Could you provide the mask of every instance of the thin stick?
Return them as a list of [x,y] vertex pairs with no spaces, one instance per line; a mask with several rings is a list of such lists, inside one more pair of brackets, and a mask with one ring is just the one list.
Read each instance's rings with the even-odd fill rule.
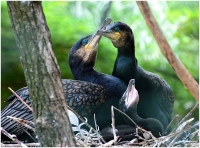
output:
[[141,127],[138,126],[130,117],[120,110],[116,108],[113,106],[113,108],[127,117],[136,127],[137,128],[141,131],[144,132],[148,133],[153,139],[157,139],[152,135],[152,133],[146,130]]
[[139,127],[130,117],[120,110],[114,107],[113,106],[114,109],[121,113],[125,116],[137,127]]
[[20,145],[21,147],[28,148],[25,144],[18,140],[16,136],[14,134],[14,136],[9,133],[5,130],[4,131],[3,127],[1,127],[1,132],[9,138]]
[[156,41],[162,52],[179,78],[193,96],[198,103],[199,101],[199,86],[197,82],[194,79],[185,67],[178,58],[177,58],[168,42],[167,41],[163,33],[154,17],[148,4],[146,1],[136,1],[144,18]]
[[190,134],[190,139],[193,139],[195,135],[197,135],[199,132],[199,130],[198,130],[194,131],[194,132]]
[[[67,105],[68,109],[70,109],[82,122],[91,129],[98,135],[99,133],[91,126],[77,113],[70,107]],[[104,143],[105,143],[104,138],[103,140],[102,136],[99,136]]]
[[34,125],[34,122],[27,120],[23,119],[10,116],[7,116],[7,118],[10,118],[20,123],[21,122],[26,122],[31,124]]
[[[34,131],[34,128],[25,123],[25,121],[23,119],[17,118],[11,116],[7,116],[7,118],[13,119],[15,121],[21,124],[29,129],[32,129],[30,130]],[[33,122],[29,121],[30,122],[33,124]],[[26,121],[27,121],[27,120],[26,119]]]
[[[21,147],[21,145],[19,144],[4,144],[0,146],[4,147]],[[26,146],[35,147],[39,147],[41,145],[38,143],[26,143]]]
[[112,144],[116,143],[117,139],[118,141],[119,136],[117,136],[116,139],[111,140],[108,142],[102,145],[102,147],[108,147],[112,146]]
[[[190,119],[181,124],[180,126],[183,126],[182,129],[183,129],[187,128],[188,124],[189,124],[195,119],[193,118]],[[175,141],[181,136],[181,134],[177,134],[174,139],[173,139],[169,145],[170,147],[174,145]],[[182,124],[183,124],[184,125],[182,125]],[[178,128],[179,130],[179,127]]]
[[188,127],[186,128],[181,130],[174,133],[170,133],[169,135],[165,136],[163,136],[157,139],[164,139],[169,138],[178,134],[183,133],[181,132],[194,128],[192,127]]
[[8,89],[22,102],[27,108],[33,112],[33,109],[25,102],[16,94],[18,93],[15,93],[9,86]]
[[33,142],[38,142],[27,130],[22,127],[21,129],[33,140],[35,141]]
[[[175,120],[179,121],[180,117],[181,116],[177,115],[174,117],[173,118],[164,131],[164,135],[168,129],[174,121]],[[178,125],[177,123],[176,128]]]
[[190,111],[179,123],[179,125],[187,118],[190,116],[199,105],[199,102],[196,103],[196,104]]
[[111,106],[111,112],[112,122],[111,127],[112,125],[114,139],[116,142],[117,136],[116,138],[115,125],[114,113],[113,106]]
[[[97,130],[97,126],[95,114],[94,113],[94,118],[95,128],[98,133],[99,129],[99,127]],[[97,134],[98,139],[99,143],[101,143],[100,139],[100,135],[99,137],[100,134]],[[102,137],[102,139],[103,139],[103,138]],[[104,142],[105,142],[105,141],[104,140]]]
[[92,130],[91,128],[87,134],[87,136],[84,140],[84,144],[88,145],[86,144],[87,142],[89,137],[92,139],[90,136]]

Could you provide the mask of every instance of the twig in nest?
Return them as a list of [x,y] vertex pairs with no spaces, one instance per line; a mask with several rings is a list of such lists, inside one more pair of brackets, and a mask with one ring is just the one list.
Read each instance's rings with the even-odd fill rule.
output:
[[112,126],[114,139],[116,142],[117,140],[115,129],[115,124],[114,113],[113,106],[111,106],[111,112],[112,122],[111,126]]
[[195,135],[199,134],[199,130],[195,131],[194,132],[190,134],[190,139],[193,139]]
[[184,144],[187,143],[191,145],[192,144],[197,144],[197,148],[198,147],[200,147],[198,145],[200,145],[196,142],[198,141],[178,141],[179,142],[175,142],[174,145],[176,145],[176,146],[183,143],[184,142]]
[[28,148],[27,147],[25,144],[18,140],[16,136],[14,135],[12,135],[5,130],[4,131],[3,127],[1,127],[1,132],[9,138],[20,145],[22,147]]
[[35,139],[27,130],[22,127],[21,129],[30,137],[33,141],[37,143],[39,141]]
[[[3,144],[0,146],[5,147],[20,147],[22,145],[18,144]],[[26,146],[35,147],[39,147],[41,145],[38,143],[26,143]]]
[[27,108],[33,112],[33,109],[25,102],[16,94],[18,93],[15,93],[9,86],[8,89],[22,102]]
[[[99,127],[97,130],[96,118],[94,113],[94,118],[95,128],[98,133],[99,129]],[[99,137],[100,134],[97,134],[98,139],[99,143],[101,143],[100,139],[100,135]],[[103,142],[105,142],[104,140]],[[103,138],[102,137],[102,139],[103,139]]]
[[106,147],[111,146],[115,143],[116,143],[117,139],[118,141],[119,136],[116,136],[116,139],[114,139],[102,145],[102,147]]
[[[144,141],[145,142],[142,146],[145,146],[145,144],[147,145],[155,141],[156,137],[155,139],[149,139],[151,140],[147,139],[146,139],[142,137],[138,134],[138,130],[140,130],[137,126],[136,130],[136,134],[135,137],[137,137],[139,139]],[[143,130],[143,129],[142,128],[142,130]]]
[[174,121],[175,120],[176,120],[176,124],[177,122],[176,127],[178,126],[178,121],[180,120],[180,116],[178,115],[176,115],[171,121],[168,125],[164,131],[164,134],[166,134],[166,132],[171,125]]
[[199,105],[199,102],[196,103],[196,104],[190,111],[179,123],[179,126],[183,121],[184,123],[184,120],[190,116]]
[[[82,122],[91,129],[98,135],[100,134],[91,126],[77,113],[70,107],[67,105],[68,109],[70,109]],[[99,136],[104,143],[105,143],[104,138],[103,140],[102,136]]]
[[121,113],[125,116],[137,127],[139,126],[130,118],[130,117],[120,110],[116,108],[113,106],[114,109]]
[[[186,128],[187,128],[188,124],[195,119],[193,118],[191,119],[190,119],[184,122],[178,127],[176,131],[183,130]],[[174,139],[173,139],[169,145],[170,147],[173,146],[176,141],[181,135],[182,134],[177,134]]]
[[[92,130],[91,128],[88,133],[86,138],[84,140],[84,144],[86,144],[88,140],[89,140],[91,139],[90,134]],[[90,139],[89,138],[90,136]]]
[[21,124],[29,129],[33,130],[34,132],[34,128],[25,123],[25,122],[33,124],[35,124],[31,121],[30,121],[18,118],[10,116],[7,116],[7,118],[13,119],[15,121]]
[[153,140],[154,139],[156,138],[150,133],[152,132],[147,131],[141,127],[138,126],[130,117],[120,110],[114,107],[113,106],[114,109],[121,113],[129,119],[136,127],[137,128],[141,131],[144,132],[148,133],[151,137],[152,135]]
[[170,133],[169,135],[165,136],[163,136],[157,139],[161,139],[161,141],[160,145],[163,144],[164,144],[169,141],[170,137],[172,137],[178,135],[184,131],[191,129],[193,127],[187,127],[187,128],[177,131],[174,133]]

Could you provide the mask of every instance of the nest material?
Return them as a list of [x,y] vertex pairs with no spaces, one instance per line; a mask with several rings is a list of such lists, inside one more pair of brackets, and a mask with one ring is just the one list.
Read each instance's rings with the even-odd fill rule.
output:
[[[125,114],[124,113],[117,109],[113,107],[111,108],[112,116],[112,120],[113,136],[114,136],[113,140],[109,141],[110,142],[105,142],[100,133],[96,124],[96,129],[93,129],[88,123],[87,125],[87,120],[85,120],[69,107],[69,108],[72,112],[69,114],[73,116],[74,120],[72,128],[75,133],[76,131],[75,137],[77,144],[77,146],[84,147],[92,146],[97,147],[101,146],[105,147],[116,146],[124,146],[129,147],[127,146],[149,147],[199,147],[199,121],[193,123],[194,118],[187,119],[199,105],[199,103],[196,103],[196,104],[188,114],[179,122],[176,125],[170,134],[156,138],[151,134],[151,132],[145,130],[140,127],[135,123],[136,127],[136,133],[133,139],[129,141],[121,141],[120,137],[116,136],[115,129],[114,109],[115,109],[123,114]],[[7,136],[12,140],[18,144],[1,144],[2,147],[17,147],[21,146],[24,147],[29,146],[33,146],[37,147],[40,146],[39,143],[23,143],[19,141],[15,135],[10,134],[1,127],[1,132]],[[25,123],[29,123],[33,124],[32,122],[17,118],[8,116],[8,118],[10,118],[29,129],[29,126]],[[172,120],[168,127],[167,128],[171,125],[171,123],[178,119],[179,115],[176,115]],[[85,130],[87,129],[81,128],[84,124],[85,125],[91,129],[89,131]],[[138,131],[144,135],[142,136],[138,135]],[[79,118],[82,123],[77,122]],[[31,131],[32,129],[34,132],[34,128],[31,127]]]

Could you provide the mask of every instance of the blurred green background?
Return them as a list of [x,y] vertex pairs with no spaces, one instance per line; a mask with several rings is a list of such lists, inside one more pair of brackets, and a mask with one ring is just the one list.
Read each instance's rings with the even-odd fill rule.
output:
[[[187,114],[195,104],[195,100],[178,78],[162,54],[146,24],[140,12],[136,2],[126,1],[115,1],[110,3],[105,1],[95,2],[80,1],[66,2],[62,1],[54,2],[47,2],[42,2],[42,3],[47,22],[51,33],[52,41],[55,54],[64,79],[73,79],[73,77],[68,64],[68,53],[73,44],[82,37],[93,33],[98,28],[102,21],[102,18],[106,15],[116,21],[126,22],[132,28],[135,37],[136,55],[139,65],[145,69],[158,75],[168,82],[174,92],[175,98],[174,111],[174,115],[179,114],[181,118]],[[153,13],[168,41],[175,53],[195,79],[199,83],[199,2],[179,2],[152,1],[148,3],[152,9]],[[26,84],[21,63],[20,64],[19,56],[7,9],[6,2],[1,2],[1,86],[1,107],[2,109],[9,103],[3,102],[12,94],[8,89],[9,86],[15,91],[27,85]],[[113,46],[109,40],[103,37],[99,45],[98,55],[95,67],[96,70],[111,75],[117,51]],[[197,120],[199,120],[199,111],[198,109],[191,115]]]

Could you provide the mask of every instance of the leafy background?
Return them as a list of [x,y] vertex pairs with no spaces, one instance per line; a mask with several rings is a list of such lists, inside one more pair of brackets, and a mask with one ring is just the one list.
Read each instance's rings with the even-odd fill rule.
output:
[[[111,2],[102,1],[98,2],[86,1],[83,2],[79,1],[67,2],[63,1],[57,2],[47,2],[42,2],[42,3],[48,26],[50,30],[55,54],[62,73],[62,78],[73,79],[73,77],[68,64],[68,53],[73,44],[82,37],[93,33],[101,23],[102,19],[105,14],[106,8],[110,8],[108,12],[108,17],[112,18],[115,21],[119,21],[127,23],[133,30],[135,38],[136,52],[136,56],[140,65],[145,69],[154,73],[166,80],[173,90],[175,96],[174,115],[179,114],[181,118],[187,114],[195,104],[195,100],[178,78],[161,52],[146,24],[140,12],[136,2],[126,1],[117,1]],[[199,81],[199,2],[179,2],[151,1],[149,4],[157,21],[176,55],[182,62],[198,83]],[[6,88],[10,87],[14,90],[18,90],[26,85],[22,67],[20,61],[14,36],[8,14],[6,2],[1,2],[1,75],[1,108],[3,109],[8,103],[4,102],[12,93]],[[95,66],[95,70],[111,75],[117,51],[108,39],[104,38],[103,37],[99,45],[98,56]],[[199,111],[198,109],[191,115],[197,120],[199,120]]]

